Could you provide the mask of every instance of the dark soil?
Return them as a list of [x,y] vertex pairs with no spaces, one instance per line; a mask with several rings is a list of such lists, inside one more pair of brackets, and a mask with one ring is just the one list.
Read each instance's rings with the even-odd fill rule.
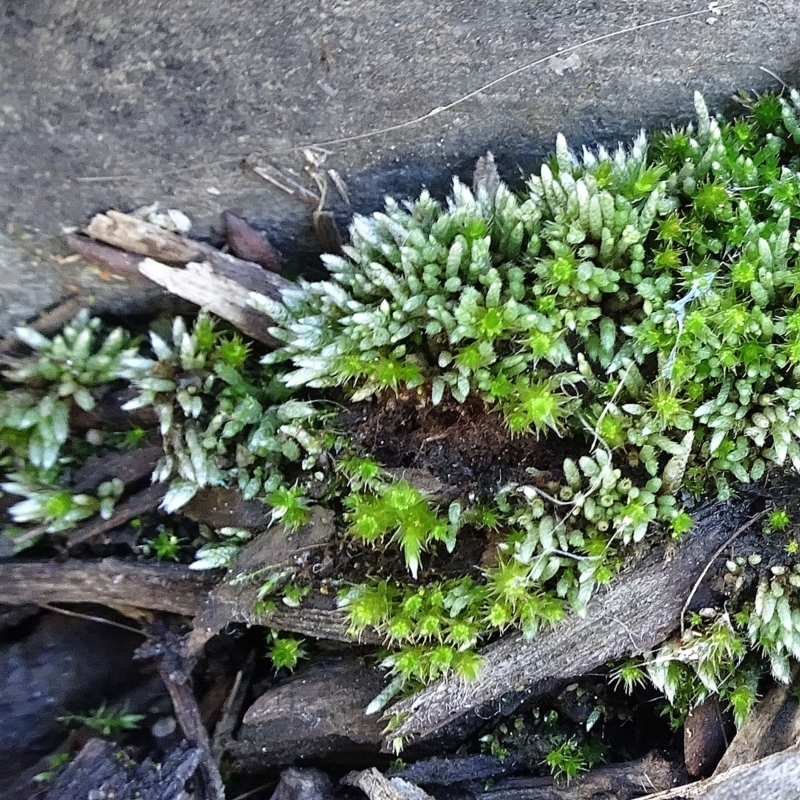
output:
[[512,436],[500,413],[489,408],[482,400],[473,397],[461,404],[451,400],[434,407],[418,397],[388,397],[359,404],[341,414],[339,424],[362,450],[388,468],[422,470],[432,475],[447,487],[453,487],[456,495],[465,496],[469,494],[490,499],[503,484],[540,482],[560,478],[563,458],[584,453],[579,442],[550,435],[540,438],[531,434]]

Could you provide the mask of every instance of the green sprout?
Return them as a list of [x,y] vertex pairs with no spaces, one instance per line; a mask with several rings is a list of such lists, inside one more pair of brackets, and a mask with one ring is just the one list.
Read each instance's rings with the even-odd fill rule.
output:
[[268,655],[276,671],[283,669],[294,671],[299,661],[307,656],[307,652],[303,644],[302,640],[291,637],[281,636],[277,630],[272,630],[267,635]]
[[71,713],[58,717],[58,720],[67,725],[76,724],[88,727],[105,737],[113,737],[125,732],[136,730],[144,718],[141,714],[130,713],[125,705],[120,709],[108,708],[104,701],[100,706],[85,715]]

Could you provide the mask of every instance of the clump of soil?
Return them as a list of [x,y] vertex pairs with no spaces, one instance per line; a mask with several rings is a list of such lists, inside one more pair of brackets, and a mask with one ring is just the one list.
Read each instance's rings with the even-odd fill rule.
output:
[[564,457],[581,455],[584,451],[579,442],[551,434],[538,438],[534,434],[511,435],[500,413],[490,408],[479,398],[469,398],[462,404],[451,401],[434,406],[417,397],[384,397],[357,404],[340,416],[338,425],[350,435],[357,446],[388,468],[416,469],[426,471],[446,485],[459,487],[490,498],[501,486],[510,482],[530,483],[533,475],[547,474],[555,478],[560,477]]

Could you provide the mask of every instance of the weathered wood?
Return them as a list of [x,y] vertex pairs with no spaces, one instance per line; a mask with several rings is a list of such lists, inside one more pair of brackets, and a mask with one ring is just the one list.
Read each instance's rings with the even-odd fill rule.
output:
[[518,777],[502,779],[482,790],[465,792],[465,800],[601,800],[631,800],[642,796],[643,791],[657,791],[669,788],[686,779],[685,773],[679,764],[667,760],[655,751],[635,761],[599,767],[579,776],[568,784],[547,778]]
[[0,562],[0,602],[15,605],[31,603],[94,603],[104,605],[124,605],[190,616],[196,613],[202,600],[219,577],[207,573],[190,571],[186,566],[169,564],[146,564],[109,558],[100,560],[56,562],[52,561],[25,562],[19,561]]
[[248,305],[250,291],[235,280],[216,274],[210,262],[190,262],[183,268],[174,268],[148,257],[139,266],[140,272],[151,280],[174,294],[199,306],[207,308],[215,314],[229,322],[248,336],[269,346],[276,346],[280,343],[268,333],[269,319]]
[[244,260],[228,254],[217,251],[213,251],[207,258],[217,274],[235,281],[245,288],[276,300],[280,300],[281,290],[293,286],[291,282],[274,272],[268,271],[255,262]]
[[756,760],[781,751],[800,740],[800,702],[795,696],[794,684],[800,672],[800,667],[795,665],[792,672],[792,683],[788,685],[777,685],[757,704],[733,739],[729,747],[720,761],[714,774],[718,775],[738,766],[746,765]]
[[168,484],[154,484],[129,497],[115,508],[111,516],[107,519],[97,518],[90,523],[79,527],[71,533],[68,539],[68,546],[72,547],[101,534],[114,529],[134,518],[155,509],[168,490]]
[[707,779],[666,791],[648,795],[646,800],[693,800],[698,797],[707,800],[780,800],[797,797],[797,787],[800,787],[800,744],[796,744],[789,748],[752,763],[736,767]]
[[237,770],[260,772],[302,759],[329,760],[338,765],[372,763],[379,752],[382,724],[378,715],[364,716],[364,708],[384,687],[384,677],[378,668],[355,655],[324,658],[298,670],[286,681],[268,690],[252,704],[245,714],[236,741],[230,743],[227,752]]
[[[92,739],[86,744],[78,755],[55,779],[44,800],[74,800],[78,798],[138,798],[142,800],[172,800],[187,796],[184,792],[185,783],[195,775],[201,760],[201,751],[184,743],[180,744],[156,765],[148,758],[142,764],[129,766],[129,757],[119,758],[120,752],[115,744],[99,739]],[[193,795],[200,800],[200,795]]]
[[388,779],[374,767],[363,771],[349,773],[340,780],[343,785],[356,787],[365,793],[370,800],[432,800],[431,796],[415,785],[401,778],[396,777]]
[[[91,603],[114,606],[122,605],[194,617],[201,612],[208,594],[220,578],[219,573],[191,571],[184,564],[149,564],[108,558],[100,560],[24,562],[20,561],[0,561],[0,603],[15,605],[50,603]],[[252,613],[252,605],[242,607],[239,615],[232,612],[229,622],[241,621],[319,638],[353,643],[345,615],[335,607],[335,599],[320,596],[317,602],[329,604],[323,608],[310,607],[305,604],[299,608],[280,607],[273,612],[257,616]],[[195,654],[220,629],[208,631],[201,627],[193,630],[190,649]],[[362,642],[375,642],[377,637],[360,637]]]
[[192,688],[191,678],[177,667],[173,659],[168,657],[159,665],[159,673],[173,703],[176,718],[187,740],[201,751],[201,757],[197,769],[197,776],[201,791],[200,796],[206,800],[225,800],[224,786],[216,761],[212,752],[208,733],[203,724],[199,707]]
[[[313,507],[308,522],[292,533],[279,524],[274,525],[245,546],[236,558],[227,576],[206,598],[196,619],[190,641],[190,650],[197,651],[210,638],[232,622],[276,627],[316,638],[353,642],[355,638],[349,634],[346,615],[338,610],[333,596],[314,595],[306,598],[300,608],[292,609],[279,603],[275,611],[267,613],[257,613],[255,609],[260,587],[271,575],[284,569],[304,564],[308,556],[315,550],[328,544],[335,532],[332,513],[321,507]],[[366,643],[378,643],[382,640],[374,634],[365,634],[359,640]]]
[[222,215],[226,230],[227,243],[234,255],[247,261],[253,262],[273,272],[280,273],[282,268],[281,258],[278,252],[269,242],[261,232],[254,229],[243,219],[227,209]]
[[67,243],[71,249],[88,261],[115,275],[134,280],[140,281],[147,280],[139,273],[138,266],[142,259],[142,256],[113,247],[82,235],[70,234],[67,238]]
[[706,778],[712,774],[723,756],[735,730],[731,714],[720,706],[718,698],[710,697],[690,712],[684,724],[684,763],[691,778]]
[[198,242],[131,215],[114,210],[110,210],[104,214],[95,214],[87,229],[87,233],[93,238],[110,245],[164,262],[183,264],[203,258],[212,248],[204,243]]
[[117,477],[127,486],[140,481],[151,474],[163,452],[161,444],[145,444],[133,449],[107,452],[101,455],[91,456],[70,477],[69,489],[76,492],[93,492],[104,482]]
[[679,624],[683,604],[710,557],[746,518],[747,503],[731,504],[708,502],[692,511],[696,526],[667,559],[664,548],[657,548],[644,559],[618,576],[607,591],[597,591],[583,619],[573,615],[552,629],[541,632],[533,641],[527,641],[519,634],[508,636],[482,650],[483,661],[475,680],[467,682],[454,677],[441,680],[389,708],[389,713],[408,715],[384,743],[385,749],[390,749],[395,736],[412,741],[432,737],[477,709],[496,701],[505,694],[527,689],[527,696],[539,693],[554,682],[578,676],[612,660],[642,653],[664,640]]

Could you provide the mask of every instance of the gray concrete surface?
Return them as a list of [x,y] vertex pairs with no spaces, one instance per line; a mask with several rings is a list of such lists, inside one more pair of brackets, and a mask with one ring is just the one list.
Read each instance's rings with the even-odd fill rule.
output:
[[[791,83],[798,74],[799,15],[793,0],[733,0],[715,13],[698,0],[509,0],[502,2],[399,0],[119,0],[0,0],[0,234],[0,331],[57,298],[65,285],[93,280],[80,265],[59,265],[53,255],[65,252],[59,238],[62,226],[83,225],[92,213],[112,206],[126,210],[154,201],[186,210],[204,236],[219,236],[219,211],[233,207],[263,228],[300,268],[316,264],[307,207],[243,169],[240,161],[251,152],[266,154],[278,167],[303,172],[302,144],[352,137],[408,122],[528,63],[552,57],[443,112],[404,127],[347,142],[327,144],[327,167],[337,168],[349,185],[355,210],[377,209],[383,194],[414,195],[424,183],[443,196],[452,173],[468,175],[475,158],[492,147],[504,177],[516,179],[550,149],[557,131],[564,131],[573,145],[613,142],[631,137],[641,126],[656,127],[691,118],[693,90],[701,90],[715,111],[730,107],[730,96],[738,89],[760,91],[778,84],[758,67],[766,67]],[[576,46],[626,28],[697,10],[700,14]],[[332,206],[343,225],[350,212],[338,198]]]

